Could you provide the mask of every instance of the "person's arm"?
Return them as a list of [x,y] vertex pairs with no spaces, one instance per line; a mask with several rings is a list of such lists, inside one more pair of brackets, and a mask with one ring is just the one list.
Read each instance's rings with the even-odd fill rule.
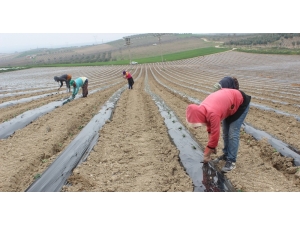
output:
[[74,99],[77,94],[79,90],[79,86],[77,84],[75,89],[73,86],[72,100],[73,99]]

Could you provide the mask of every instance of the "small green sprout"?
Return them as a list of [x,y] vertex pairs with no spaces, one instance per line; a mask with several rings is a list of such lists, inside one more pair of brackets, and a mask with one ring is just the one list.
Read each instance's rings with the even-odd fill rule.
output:
[[34,175],[34,179],[37,179],[41,177],[41,174],[37,173],[39,174]]

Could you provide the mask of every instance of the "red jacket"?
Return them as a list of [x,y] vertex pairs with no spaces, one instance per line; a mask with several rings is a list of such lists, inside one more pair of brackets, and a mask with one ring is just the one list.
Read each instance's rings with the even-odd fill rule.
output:
[[187,107],[186,114],[186,118],[189,123],[206,123],[207,128],[207,132],[210,133],[207,147],[211,148],[216,148],[218,144],[220,133],[220,125],[222,120],[234,114],[238,110],[239,106],[243,103],[244,99],[240,91],[233,89],[223,88],[219,90],[210,94],[202,101],[200,105],[192,104]]
[[130,73],[128,72],[127,71],[125,76],[127,80],[128,79],[132,77]]

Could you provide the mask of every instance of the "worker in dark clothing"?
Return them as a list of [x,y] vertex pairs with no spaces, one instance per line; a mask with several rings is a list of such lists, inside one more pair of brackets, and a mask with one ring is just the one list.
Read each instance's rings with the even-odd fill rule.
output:
[[54,79],[56,82],[60,82],[60,88],[59,86],[58,90],[63,86],[63,82],[65,82],[69,93],[70,91],[70,82],[72,78],[73,77],[69,74],[65,74],[59,77],[55,76]]
[[227,77],[222,78],[218,83],[214,84],[213,88],[214,90],[215,91],[216,91],[222,88],[227,88],[239,90],[239,83],[237,79],[238,78],[232,77],[227,76]]

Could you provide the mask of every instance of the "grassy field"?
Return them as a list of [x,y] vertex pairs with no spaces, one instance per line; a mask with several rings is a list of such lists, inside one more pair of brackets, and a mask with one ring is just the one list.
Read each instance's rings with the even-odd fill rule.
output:
[[263,48],[255,49],[249,49],[237,48],[237,51],[242,52],[250,53],[263,54],[274,54],[291,55],[300,55],[300,49],[296,49],[280,48],[281,49],[276,48],[262,49]]
[[[210,47],[206,48],[203,48],[180,52],[169,54],[168,54],[161,56],[149,57],[145,58],[135,59],[139,64],[150,63],[161,62],[163,57],[164,62],[165,61],[173,61],[177,60],[190,58],[207,55],[226,51],[231,50],[228,48],[221,48]],[[100,62],[89,63],[67,64],[60,64],[40,65],[35,67],[68,67],[73,66],[92,66],[113,65],[127,65],[129,64],[129,60],[118,60],[120,61]]]

